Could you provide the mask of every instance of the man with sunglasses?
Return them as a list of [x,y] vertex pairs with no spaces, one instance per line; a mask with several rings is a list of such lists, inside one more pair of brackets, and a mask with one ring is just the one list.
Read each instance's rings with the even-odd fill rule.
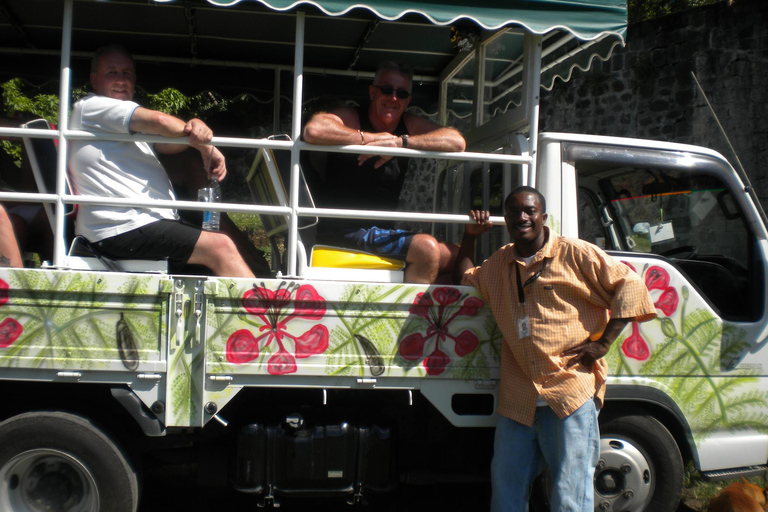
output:
[[[343,107],[315,114],[306,125],[303,132],[303,139],[311,144],[330,145],[366,145],[372,148],[371,154],[357,154],[327,153],[324,169],[317,169],[318,183],[310,183],[317,207],[396,211],[400,193],[408,167],[408,158],[376,154],[374,147],[407,148],[432,151],[463,151],[466,144],[461,134],[455,129],[438,125],[425,118],[405,111],[411,102],[412,82],[412,71],[406,64],[387,61],[380,64],[369,90],[369,106],[361,108]],[[384,255],[404,258],[407,265],[405,273],[405,282],[434,283],[441,276],[451,277],[456,248],[438,242],[430,235],[413,233],[393,229],[390,221],[370,221],[367,226],[362,220],[322,218],[318,226],[318,242],[336,245],[343,245]]]

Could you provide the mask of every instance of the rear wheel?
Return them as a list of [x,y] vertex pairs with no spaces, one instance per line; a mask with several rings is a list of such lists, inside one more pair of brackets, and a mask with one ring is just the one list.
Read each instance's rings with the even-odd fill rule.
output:
[[85,418],[68,413],[42,411],[22,414],[11,418],[0,424],[0,510],[11,512],[136,512],[138,505],[138,486],[136,474],[119,447],[107,435]]
[[654,512],[674,512],[677,508],[682,490],[683,470],[682,458],[674,438],[658,420],[649,416],[632,415],[614,418],[601,425],[601,449],[600,460],[595,471],[595,511]]

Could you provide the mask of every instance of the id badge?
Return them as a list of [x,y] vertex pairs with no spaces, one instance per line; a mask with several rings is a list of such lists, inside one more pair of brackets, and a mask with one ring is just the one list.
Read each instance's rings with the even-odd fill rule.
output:
[[530,336],[530,328],[529,319],[526,315],[518,320],[518,338],[522,339]]

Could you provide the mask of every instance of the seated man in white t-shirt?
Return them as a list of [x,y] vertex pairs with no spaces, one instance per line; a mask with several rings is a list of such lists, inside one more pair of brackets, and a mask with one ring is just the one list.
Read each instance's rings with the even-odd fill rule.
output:
[[[80,205],[76,225],[76,233],[99,247],[103,254],[115,258],[168,259],[175,268],[188,264],[207,266],[215,275],[235,277],[255,277],[229,236],[221,232],[210,232],[180,220],[174,209],[158,208]],[[136,80],[134,60],[122,46],[112,45],[98,50],[92,59],[90,79],[94,92],[74,104],[69,128],[101,134],[128,134],[137,132],[172,137],[188,137],[189,145],[200,152],[211,176],[221,180],[226,176],[225,158],[212,144],[212,133],[208,126],[198,118],[186,122],[166,114],[141,107],[132,101]],[[69,167],[75,191],[79,194],[118,198],[175,200],[171,182],[155,153],[174,154],[187,150],[189,146],[182,144],[154,144],[100,140],[72,141],[69,159]]]

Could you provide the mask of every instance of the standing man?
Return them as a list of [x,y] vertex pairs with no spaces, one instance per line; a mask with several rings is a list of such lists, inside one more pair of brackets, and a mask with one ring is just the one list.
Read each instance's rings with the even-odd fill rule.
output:
[[[98,246],[105,255],[116,258],[167,259],[174,265],[197,264],[208,267],[216,275],[234,277],[255,277],[229,236],[220,232],[208,232],[180,220],[174,209],[158,208],[80,205],[75,232]],[[126,134],[135,133],[156,134],[171,138],[187,136],[191,147],[200,152],[209,172],[209,178],[215,177],[220,181],[226,174],[225,157],[211,144],[212,132],[200,119],[193,119],[187,122],[161,112],[146,109],[133,102],[136,76],[133,58],[122,46],[112,45],[97,50],[92,60],[90,79],[94,92],[74,104],[70,124],[70,129],[90,131],[99,134]],[[185,144],[154,144],[97,140],[72,141],[69,162],[74,189],[80,194],[119,198],[175,200],[172,185],[165,170],[154,153],[177,154],[189,148]]]
[[[456,129],[440,126],[422,117],[405,112],[411,100],[412,84],[412,70],[402,63],[383,62],[379,66],[369,91],[370,104],[364,108],[345,107],[315,114],[303,129],[303,139],[311,144],[332,145],[349,145],[354,144],[370,146],[373,153],[361,155],[334,153],[328,154],[320,190],[312,190],[318,207],[333,208],[395,210],[408,166],[408,158],[376,155],[375,147],[400,147],[433,151],[464,151],[466,144],[461,134]],[[407,264],[405,275],[406,282],[434,283],[439,274],[452,273],[455,250],[425,234],[417,234],[391,229],[390,221],[377,221],[378,227],[362,226],[366,221],[322,218],[318,227],[318,242],[344,245],[379,254],[404,258]]]
[[491,309],[504,337],[501,364],[501,382],[492,471],[492,511],[526,512],[530,485],[547,463],[554,484],[550,500],[552,512],[593,512],[593,472],[599,458],[599,434],[597,416],[604,398],[607,365],[604,359],[612,343],[628,322],[650,320],[656,316],[654,305],[643,282],[628,266],[614,260],[597,247],[584,241],[557,236],[544,226],[547,219],[545,198],[533,187],[518,187],[505,200],[505,221],[512,243],[501,248],[479,267],[473,267],[471,256],[477,236],[491,227],[488,212],[471,211],[475,224],[468,224],[456,262],[456,278],[462,277],[461,284],[476,286]]

